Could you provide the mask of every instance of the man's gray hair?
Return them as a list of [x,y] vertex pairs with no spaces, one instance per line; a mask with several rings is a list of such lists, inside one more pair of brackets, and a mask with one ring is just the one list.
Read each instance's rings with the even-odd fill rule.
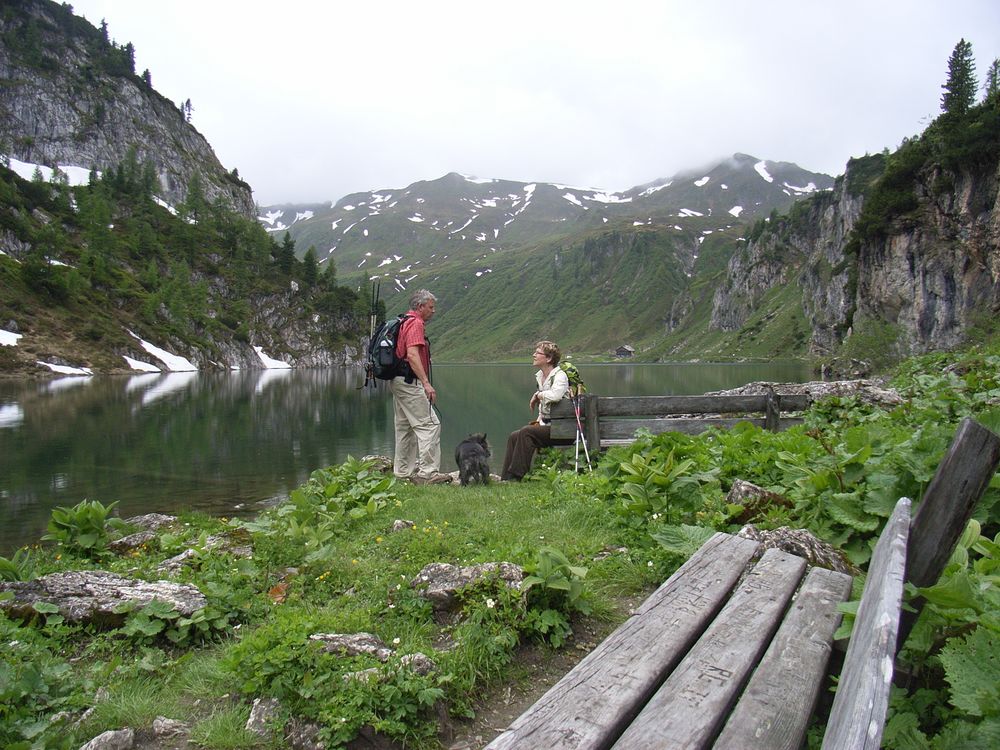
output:
[[410,310],[416,310],[421,305],[425,304],[431,301],[436,301],[436,295],[425,289],[420,289],[413,294],[410,299]]

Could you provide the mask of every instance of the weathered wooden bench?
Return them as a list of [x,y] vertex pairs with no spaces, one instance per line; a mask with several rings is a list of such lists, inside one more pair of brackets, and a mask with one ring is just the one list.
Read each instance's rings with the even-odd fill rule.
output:
[[[729,395],[610,397],[587,394],[580,398],[580,426],[591,450],[631,441],[638,429],[645,429],[654,434],[670,431],[697,434],[711,427],[729,428],[741,421],[747,421],[774,432],[801,423],[802,419],[781,415],[805,410],[811,402],[809,395],[780,395],[771,391],[763,395]],[[574,405],[568,399],[553,405],[551,412],[551,434],[553,438],[576,438],[578,427]]]
[[[717,532],[623,624],[487,746],[489,750],[533,749],[638,750],[645,748],[800,748],[827,677],[832,638],[840,619],[837,606],[850,595],[851,577],[819,568],[807,569],[806,560],[740,537]],[[903,580],[927,586],[939,576],[1000,460],[1000,438],[968,419],[960,427],[911,524],[909,499],[901,498],[877,542],[822,746],[829,750],[878,748],[885,719],[894,655],[909,626],[900,618]]]

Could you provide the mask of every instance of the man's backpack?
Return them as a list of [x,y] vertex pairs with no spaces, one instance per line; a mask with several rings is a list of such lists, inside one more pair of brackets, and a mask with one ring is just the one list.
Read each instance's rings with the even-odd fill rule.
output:
[[395,377],[400,376],[409,377],[412,373],[408,362],[405,357],[401,358],[397,356],[396,351],[398,338],[404,322],[412,316],[404,312],[395,318],[387,319],[376,331],[369,342],[367,360],[367,366],[370,376],[382,380],[390,380]]

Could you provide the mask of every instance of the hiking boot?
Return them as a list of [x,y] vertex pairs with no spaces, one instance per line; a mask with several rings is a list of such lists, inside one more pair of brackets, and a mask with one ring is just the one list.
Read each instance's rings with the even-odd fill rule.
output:
[[448,474],[434,473],[427,477],[415,475],[410,478],[410,482],[416,485],[433,484],[444,484],[452,482],[452,477]]

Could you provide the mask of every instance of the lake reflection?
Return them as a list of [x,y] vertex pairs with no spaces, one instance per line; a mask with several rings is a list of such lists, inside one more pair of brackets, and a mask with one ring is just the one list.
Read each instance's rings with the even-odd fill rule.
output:
[[[218,515],[253,514],[262,501],[284,497],[318,468],[343,461],[348,455],[391,454],[393,442],[392,407],[387,387],[358,390],[364,375],[358,369],[244,371],[228,373],[148,373],[125,377],[73,377],[44,382],[0,381],[0,555],[9,555],[17,546],[35,541],[43,533],[52,508],[89,499],[119,503],[120,515],[197,509]],[[535,386],[531,366],[525,365],[437,365],[433,371],[443,425],[443,471],[453,470],[452,448],[469,432],[487,431],[494,451],[492,467],[499,468],[507,434],[532,418],[526,403]],[[584,365],[579,368],[591,392],[609,395],[656,395],[689,394],[734,387],[756,380],[801,381],[810,377],[804,364]]]

